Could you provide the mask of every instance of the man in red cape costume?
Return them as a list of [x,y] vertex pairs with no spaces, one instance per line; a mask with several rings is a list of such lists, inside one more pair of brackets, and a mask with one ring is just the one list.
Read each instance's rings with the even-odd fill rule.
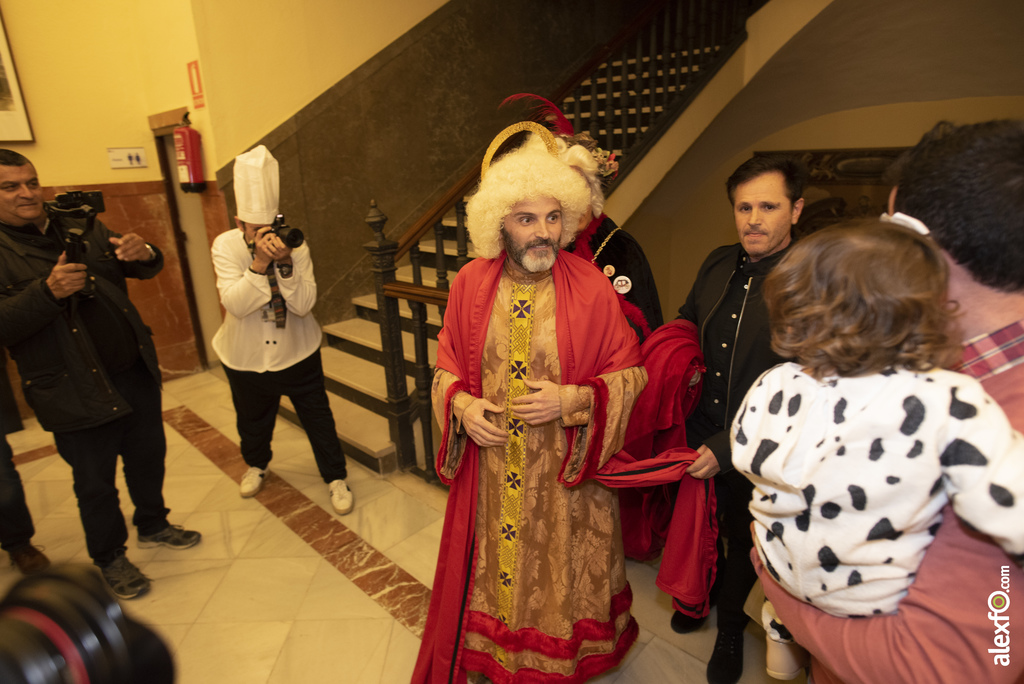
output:
[[[413,682],[462,682],[481,673],[493,682],[582,682],[618,664],[637,637],[638,627],[628,611],[633,598],[626,579],[616,492],[593,478],[622,447],[630,411],[646,381],[637,342],[607,279],[589,264],[561,250],[573,235],[590,192],[581,176],[556,157],[557,149],[547,130],[525,121],[507,129],[494,141],[485,159],[480,189],[467,206],[468,228],[479,258],[462,269],[454,280],[441,334],[433,392],[435,413],[444,430],[436,470],[451,487],[430,610]],[[525,130],[527,142],[488,165],[502,141]],[[682,466],[667,466],[665,478],[680,479]]]

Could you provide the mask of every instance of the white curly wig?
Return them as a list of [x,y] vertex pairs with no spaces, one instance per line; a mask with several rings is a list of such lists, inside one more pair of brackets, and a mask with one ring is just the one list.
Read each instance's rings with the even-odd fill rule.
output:
[[593,154],[582,145],[578,144],[570,144],[562,137],[556,138],[560,158],[565,162],[582,173],[587,182],[590,189],[591,197],[590,205],[593,216],[597,217],[602,214],[605,201],[601,180],[598,174],[599,165]]
[[579,230],[579,218],[591,202],[591,191],[582,175],[565,162],[549,153],[543,140],[536,133],[530,133],[526,142],[518,149],[503,156],[488,168],[476,192],[467,203],[467,228],[477,254],[484,258],[497,258],[503,249],[500,235],[504,218],[510,214],[513,206],[522,201],[550,197],[559,201],[562,211],[561,247],[567,246]]

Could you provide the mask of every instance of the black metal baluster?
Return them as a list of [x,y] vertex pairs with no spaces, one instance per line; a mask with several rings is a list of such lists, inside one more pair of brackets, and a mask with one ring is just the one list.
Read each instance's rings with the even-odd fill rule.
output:
[[398,301],[384,294],[384,284],[394,282],[396,270],[395,259],[398,243],[386,238],[383,231],[388,218],[378,209],[375,201],[371,200],[370,210],[364,220],[374,232],[375,240],[363,246],[371,255],[371,270],[374,275],[382,349],[382,359],[387,387],[389,432],[391,440],[395,446],[398,465],[402,470],[417,466],[415,447],[411,422],[412,410],[407,390]]
[[650,22],[647,70],[647,79],[649,95],[649,110],[647,124],[648,128],[653,126],[656,118],[657,96],[657,75],[655,63],[655,56],[657,48],[657,31],[656,22]]
[[466,204],[464,200],[460,200],[455,204],[456,218],[456,229],[457,251],[456,265],[457,270],[469,263],[466,223]]
[[[633,100],[637,108],[636,125],[636,129],[633,133],[633,138],[629,145],[631,149],[643,133],[643,104],[644,100],[643,89],[646,82],[643,77],[643,31],[637,33],[636,52],[636,77],[633,81],[635,91],[633,94]],[[623,154],[626,154],[626,149],[623,149]]]
[[700,13],[698,33],[699,37],[699,64],[698,69],[703,72],[706,68],[706,50],[708,43],[708,13],[707,0],[700,0]]
[[696,66],[694,53],[697,28],[696,17],[696,9],[697,0],[689,0],[687,28],[687,71],[686,82],[688,86],[693,82],[695,66]]
[[[429,363],[428,340],[427,305],[421,302],[408,300],[412,316],[412,328],[415,359],[415,371],[414,375],[418,413],[425,458],[423,474],[427,481],[433,482],[438,480],[435,468],[433,441],[433,419],[431,397],[431,390],[433,371]],[[418,245],[413,245],[410,249],[410,259],[414,266],[413,281],[415,285],[423,285],[420,264],[420,251]]]
[[446,291],[450,288],[447,275],[447,263],[446,265],[444,238],[445,227],[443,221],[436,221],[434,228],[435,236],[436,287]]
[[613,63],[610,57],[606,63],[605,73],[606,83],[606,92],[604,116],[605,134],[604,145],[606,149],[610,150],[614,149],[614,129],[615,125],[614,116],[614,78]]
[[674,58],[673,62],[675,73],[675,85],[677,97],[684,90],[683,63],[682,55],[684,47],[684,8],[682,0],[678,0],[675,4],[675,29],[673,32],[673,44]]
[[629,114],[630,98],[628,54],[624,46],[620,52],[621,67],[620,70],[621,79],[620,84],[620,92],[618,100],[620,108],[620,114],[618,118],[621,126],[621,142],[619,148],[623,152],[629,148],[628,134],[629,124]]
[[659,64],[661,71],[664,94],[663,109],[667,109],[671,103],[672,97],[671,51],[672,47],[672,37],[669,6],[665,5],[658,14],[658,19],[661,27],[662,39],[663,44],[659,56]]

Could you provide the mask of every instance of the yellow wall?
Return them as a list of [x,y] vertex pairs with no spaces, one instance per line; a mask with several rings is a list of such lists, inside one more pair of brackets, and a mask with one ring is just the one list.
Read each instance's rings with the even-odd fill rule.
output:
[[[0,5],[36,141],[29,143],[0,143],[32,158],[45,185],[73,185],[152,181],[161,178],[148,116],[184,106],[190,108],[193,127],[202,134],[206,180],[226,163],[444,4],[444,0],[380,0],[376,2],[321,0],[0,0]],[[149,165],[144,169],[110,169],[107,147],[144,147]],[[199,59],[207,107],[193,111],[187,64]]]
[[675,220],[681,222],[665,229],[671,230],[671,256],[668,270],[655,269],[662,306],[667,318],[673,318],[692,285],[697,269],[709,252],[719,245],[736,243],[737,235],[725,191],[725,183],[732,171],[756,151],[892,147],[913,146],[927,130],[940,120],[945,119],[962,124],[1001,118],[1024,118],[1024,97],[987,97],[885,105],[837,112],[813,118],[769,135],[715,169],[710,169],[700,187],[689,189],[685,212]]
[[211,127],[217,146],[213,169],[222,167],[345,76],[443,5],[446,0],[377,0],[373,2],[346,0],[192,0],[209,104],[215,114]]
[[[35,143],[4,143],[32,159],[45,185],[61,185],[150,181],[161,179],[152,132],[147,121],[148,115],[191,104],[186,62],[199,58],[188,0],[53,0],[30,2],[6,0],[0,4],[34,134]],[[143,169],[110,169],[107,147],[144,147],[149,167]]]

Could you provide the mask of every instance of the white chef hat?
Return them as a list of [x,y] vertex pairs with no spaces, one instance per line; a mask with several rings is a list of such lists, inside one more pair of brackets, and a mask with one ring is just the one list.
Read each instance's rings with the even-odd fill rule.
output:
[[268,225],[273,222],[278,212],[279,192],[279,169],[278,162],[264,145],[259,145],[246,153],[236,156],[234,167],[234,187],[238,218],[247,223],[259,225]]

